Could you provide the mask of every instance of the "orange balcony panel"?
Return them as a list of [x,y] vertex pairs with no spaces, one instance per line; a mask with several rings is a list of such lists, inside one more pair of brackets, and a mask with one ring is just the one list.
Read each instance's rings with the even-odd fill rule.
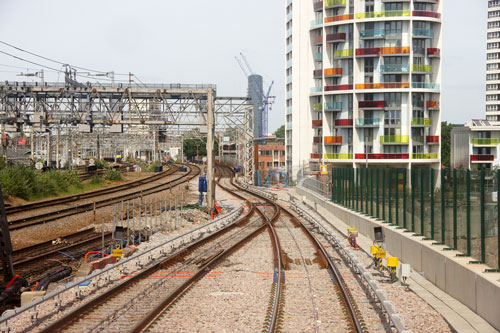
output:
[[320,153],[311,153],[310,156],[311,159],[320,159],[322,158],[322,154]]
[[324,70],[324,75],[327,76],[333,76],[342,75],[342,68],[329,68]]
[[329,144],[327,143],[334,144],[341,144],[342,142],[342,137],[340,136],[325,136],[324,139],[325,144]]
[[427,108],[439,108],[440,106],[440,102],[438,101],[427,101]]
[[367,89],[402,89],[409,88],[410,84],[407,82],[396,82],[394,83],[382,83],[362,84],[357,84],[356,83],[355,88],[360,90]]
[[354,15],[352,14],[345,14],[347,15],[342,15],[327,17],[324,20],[325,23],[335,22],[339,21],[350,20],[354,19]]
[[410,54],[410,47],[384,47],[380,49],[380,54],[384,55],[385,54]]
[[312,127],[322,127],[322,120],[313,120],[312,123]]

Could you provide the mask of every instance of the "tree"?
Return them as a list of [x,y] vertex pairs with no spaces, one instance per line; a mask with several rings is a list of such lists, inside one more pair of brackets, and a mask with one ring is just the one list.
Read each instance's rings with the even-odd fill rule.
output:
[[278,138],[283,138],[284,140],[285,136],[285,125],[283,125],[277,129],[274,133],[274,137],[275,136]]
[[441,154],[442,164],[446,166],[448,168],[450,167],[451,151],[451,131],[454,126],[452,124],[445,121],[441,123]]
[[[201,138],[197,137],[185,138],[183,146],[184,152],[184,156],[189,160],[196,156],[198,152],[198,156],[206,156],[207,154],[206,145],[207,141],[207,137],[205,136]],[[218,148],[218,140],[219,139],[215,138],[214,150],[217,154]]]

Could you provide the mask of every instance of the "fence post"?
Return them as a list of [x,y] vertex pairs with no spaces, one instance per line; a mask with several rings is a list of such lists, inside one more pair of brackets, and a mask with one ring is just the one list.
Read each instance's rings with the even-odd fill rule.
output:
[[370,178],[371,182],[370,187],[370,192],[371,210],[371,214],[370,214],[372,217],[375,216],[374,211],[374,196],[373,198],[374,190],[373,192],[374,184],[373,179],[374,174],[374,170],[372,167],[370,170]]
[[481,262],[484,263],[486,262],[485,249],[486,251],[485,240],[486,227],[485,224],[485,170],[483,167],[481,170],[480,189],[481,193],[479,194],[481,195],[480,200],[481,206],[480,204],[481,212],[480,216],[481,218]]
[[457,228],[457,170],[453,168],[453,248],[455,251],[458,247]]
[[389,219],[388,223],[391,224],[392,224],[392,203],[391,199],[392,195],[392,184],[393,168],[389,169],[389,186],[388,191],[389,189],[388,197]]
[[446,217],[445,211],[446,207],[445,202],[445,175],[446,169],[441,169],[441,242],[444,246],[446,241],[445,236],[445,215]]
[[363,188],[364,190],[363,173],[364,173],[363,170],[364,170],[361,166],[360,168],[360,212],[363,212],[364,210],[363,206],[364,202],[364,198],[363,197],[364,193]]
[[406,229],[407,229],[407,173],[408,171],[405,167],[403,175],[403,228]]
[[467,208],[467,224],[466,229],[467,227],[467,256],[471,256],[471,218],[470,197],[471,191],[470,184],[470,171],[471,170],[467,169],[466,174],[466,188],[467,194],[466,192]]
[[421,221],[420,228],[420,235],[425,237],[425,233],[424,212],[424,175],[425,177],[424,171],[425,171],[422,167],[420,174],[420,183],[421,187],[420,192],[421,205],[420,216]]
[[413,169],[411,171],[411,197],[412,205],[411,218],[412,226],[411,231],[414,232],[415,232],[415,195],[416,179],[416,175],[415,175],[417,170]]
[[431,216],[430,215],[431,222],[430,220],[431,226],[431,238],[433,241],[435,237],[434,222],[434,196],[434,169],[430,168],[430,198],[431,210],[430,212]]
[[365,212],[368,216],[369,214],[369,173],[368,168],[365,168],[365,183],[366,191],[365,196],[366,194],[365,201]]
[[351,168],[349,173],[350,175],[350,195],[351,193],[350,200],[350,205],[351,209],[354,209],[354,170],[355,169]]
[[395,207],[395,211],[396,225],[399,226],[399,169],[396,169],[396,183]]
[[379,175],[379,168],[377,168],[376,171],[376,216],[378,220],[380,218],[379,195],[380,180]]
[[382,211],[382,220],[385,221],[385,199],[386,175],[386,170],[384,167],[382,174]]

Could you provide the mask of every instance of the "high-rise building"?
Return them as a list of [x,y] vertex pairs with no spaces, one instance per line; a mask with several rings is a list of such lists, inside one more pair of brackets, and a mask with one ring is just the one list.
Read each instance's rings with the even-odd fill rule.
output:
[[488,15],[487,38],[487,46],[486,91],[486,120],[495,122],[500,121],[500,0],[488,0]]
[[286,69],[287,100],[286,105],[286,139],[287,169],[292,173],[304,165],[332,164],[341,166],[384,165],[409,168],[421,166],[440,167],[440,121],[441,47],[442,43],[441,24],[442,1],[436,0],[319,0],[287,0]]

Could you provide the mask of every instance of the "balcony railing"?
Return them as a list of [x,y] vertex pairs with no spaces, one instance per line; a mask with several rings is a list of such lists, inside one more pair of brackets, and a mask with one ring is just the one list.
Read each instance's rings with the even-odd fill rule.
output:
[[333,111],[342,110],[343,105],[342,102],[336,102],[332,103],[325,103],[324,107],[325,111]]
[[432,65],[414,64],[412,66],[412,72],[419,72],[432,73],[433,69]]
[[323,19],[318,19],[311,21],[310,26],[311,24],[311,28],[315,28],[321,25],[322,23],[323,25]]
[[333,154],[324,154],[324,158],[327,159],[337,160],[342,159],[353,159],[353,154],[343,154],[335,153]]
[[292,129],[292,122],[287,122],[287,124],[286,128],[288,129]]
[[325,86],[325,91],[329,91],[346,90],[351,90],[353,89],[353,85],[351,84],[346,84],[344,85],[339,85],[329,86]]
[[432,38],[434,34],[434,31],[431,29],[415,29],[417,28],[413,29],[413,35],[419,37],[427,37]]
[[314,60],[317,61],[322,61],[323,57],[323,54],[321,53],[315,53],[314,56]]
[[[368,159],[376,160],[397,159],[409,159],[409,154],[393,153],[372,153],[368,154]],[[355,154],[355,158],[358,159],[367,159],[367,155],[365,154]]]
[[472,144],[475,145],[498,145],[499,141],[498,139],[486,138],[481,138],[477,139],[472,139]]
[[412,14],[412,16],[426,17],[435,18],[441,18],[441,14],[436,12],[428,11],[413,11]]
[[360,109],[375,108],[384,108],[385,106],[385,101],[360,101],[359,100],[358,105]]
[[313,128],[322,127],[323,123],[323,121],[321,120],[312,120],[312,126]]
[[343,15],[339,15],[335,16],[327,17],[324,19],[324,23],[338,22],[339,21],[351,20],[355,17],[354,16],[353,14],[347,14]]
[[342,68],[327,68],[329,69],[325,69],[324,72],[325,77],[340,76],[343,74]]
[[410,54],[410,47],[382,47],[380,50],[380,54],[385,55],[397,55],[402,54],[400,55]]
[[410,84],[407,82],[396,82],[392,83],[377,83],[361,84],[357,84],[355,85],[356,89],[362,90],[365,89],[402,89],[409,88]]
[[439,143],[439,141],[440,137],[438,136],[426,136],[426,141],[428,144],[435,143]]
[[380,55],[381,49],[379,48],[359,48],[357,49],[356,50],[356,56],[376,56]]
[[321,11],[323,8],[323,1],[321,0],[322,1],[318,1],[314,2],[314,11]]
[[292,114],[292,106],[288,106],[290,107],[287,107],[286,114]]
[[319,144],[323,142],[323,138],[320,136],[317,136],[313,137],[313,143],[315,144]]
[[321,159],[322,154],[320,153],[311,153],[310,156],[311,159]]
[[479,155],[471,155],[470,157],[472,162],[477,162],[475,161],[484,162],[490,162],[494,161],[494,155],[488,154],[481,154]]
[[380,138],[380,142],[383,143],[409,143],[409,136],[381,136]]
[[320,103],[315,104],[313,106],[313,110],[316,111],[322,111],[323,109],[323,105]]
[[427,55],[430,57],[440,57],[440,49],[438,48],[427,48]]
[[354,50],[352,49],[346,49],[342,50],[339,50],[334,53],[334,57],[336,58],[347,57],[352,57],[354,54]]
[[324,143],[327,144],[342,144],[343,140],[342,141],[342,136],[325,136],[324,139]]
[[321,78],[322,76],[322,72],[324,72],[320,69],[318,70],[314,70],[313,72],[313,76],[316,78]]
[[357,119],[356,120],[356,126],[379,126],[380,124],[380,119],[376,118],[359,118]]
[[430,83],[426,83],[414,82],[410,85],[412,85],[412,88],[419,89],[431,89],[438,90],[440,89],[440,85],[438,84]]
[[338,119],[336,120],[335,121],[335,126],[353,126],[353,119]]
[[330,8],[337,7],[346,6],[346,0],[325,0],[325,8]]
[[334,34],[327,34],[326,37],[326,41],[327,43],[342,42],[346,40],[346,34],[344,33],[336,33]]
[[419,143],[424,144],[425,138],[424,136],[413,136],[412,139],[413,143]]
[[403,65],[390,64],[386,65],[381,65],[380,68],[380,72],[385,73],[394,73],[401,72],[406,73],[410,71],[410,69],[409,65]]
[[320,93],[323,91],[322,88],[323,87],[312,87],[310,90],[310,92],[311,94]]
[[363,38],[382,38],[386,36],[386,34],[385,30],[379,29],[369,29],[371,30],[366,30],[360,31],[360,37]]
[[374,12],[356,13],[356,18],[359,19],[373,18],[386,17],[392,17],[407,16],[411,16],[411,12],[409,11],[385,11],[381,12]]
[[432,125],[432,119],[428,118],[412,118],[411,123],[413,125],[419,125],[428,126]]
[[439,154],[437,153],[414,153],[416,154],[412,154],[412,159],[437,159],[439,158]]
[[317,36],[316,35],[313,39],[313,44],[317,45],[322,44],[323,44],[323,36],[321,35]]
[[438,101],[427,101],[426,105],[428,109],[439,109],[440,107],[440,102]]

